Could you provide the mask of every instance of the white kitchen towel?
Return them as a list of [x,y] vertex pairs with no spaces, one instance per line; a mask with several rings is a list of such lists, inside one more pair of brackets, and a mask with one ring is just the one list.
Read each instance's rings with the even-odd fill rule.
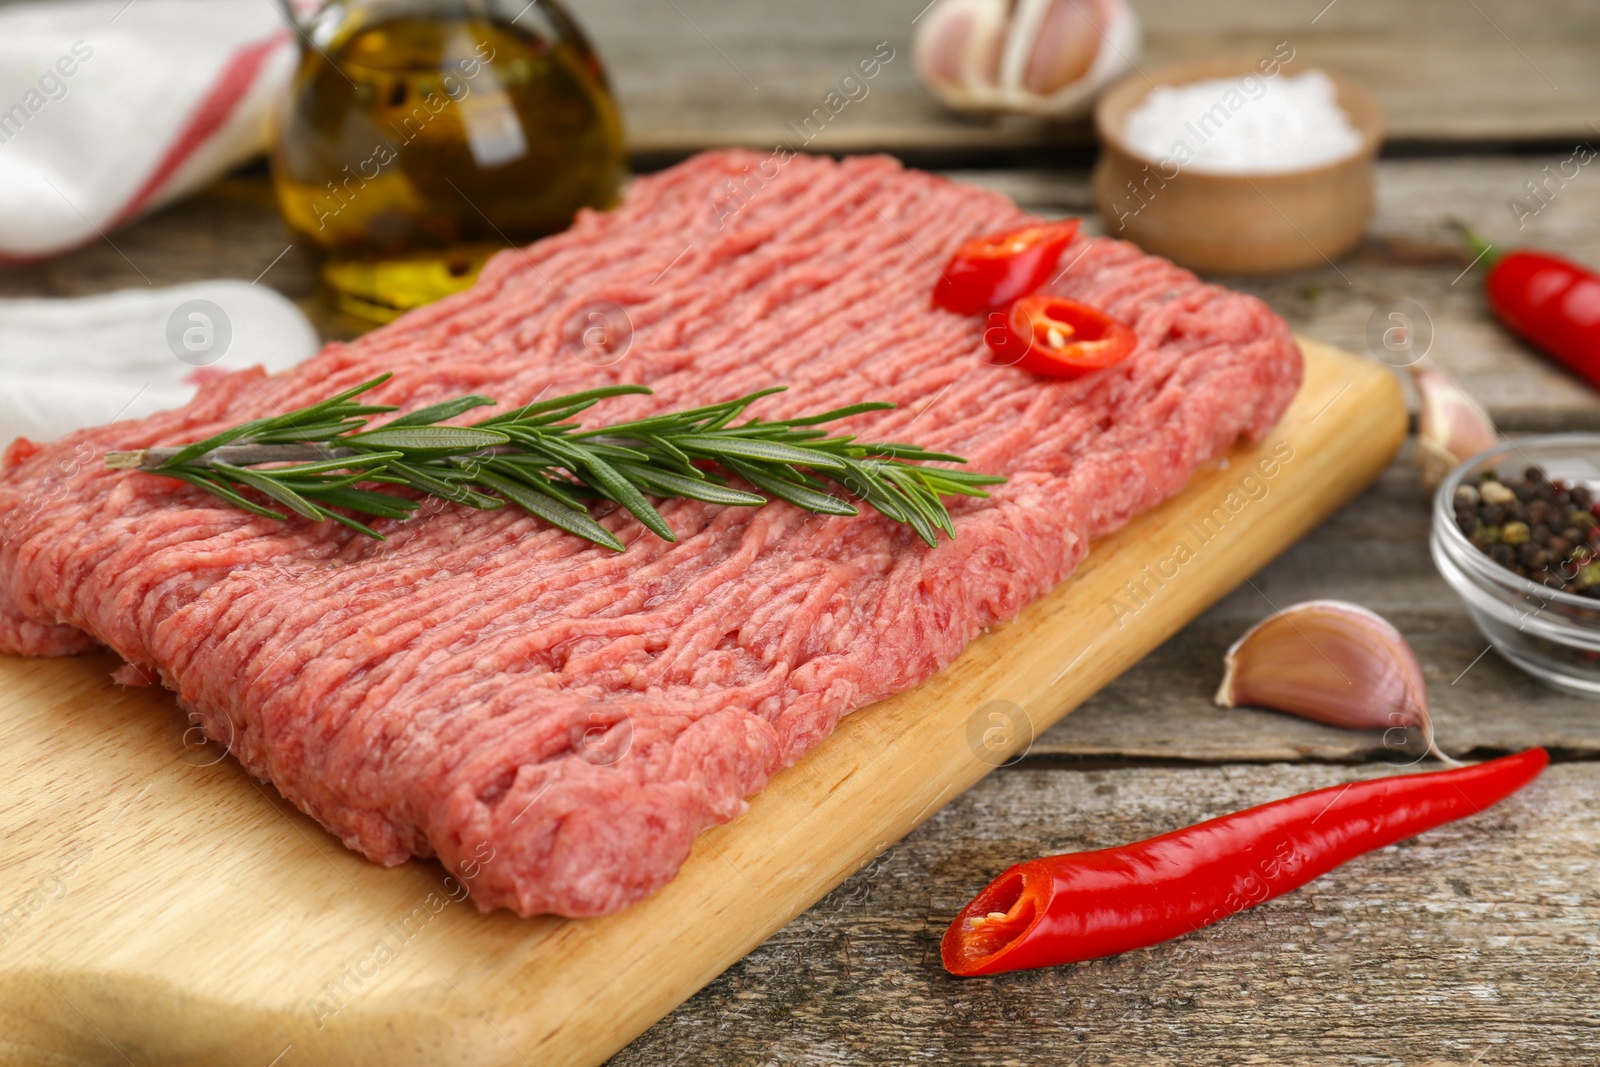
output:
[[285,370],[318,351],[319,337],[302,313],[287,298],[263,286],[226,279],[161,289],[135,289],[83,298],[0,300],[0,449],[18,435],[45,442],[77,428],[146,415],[187,402],[205,375],[262,364],[270,371]]
[[38,259],[96,240],[143,213],[191,191],[262,150],[270,115],[297,62],[294,35],[273,0],[73,0],[0,7],[0,262]]

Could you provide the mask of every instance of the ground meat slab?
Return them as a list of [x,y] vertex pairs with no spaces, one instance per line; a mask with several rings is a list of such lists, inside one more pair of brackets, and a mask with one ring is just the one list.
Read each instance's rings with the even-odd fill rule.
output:
[[[636,182],[616,212],[583,214],[570,231],[493,259],[476,286],[273,377],[251,370],[217,378],[183,409],[82,432],[47,445],[15,441],[0,464],[0,651],[59,656],[107,646],[125,658],[124,680],[160,679],[246,767],[365,856],[391,866],[418,854],[463,869],[479,907],[581,916],[612,913],[670,881],[702,828],[737,817],[772,775],[824,740],[844,713],[919,684],[950,662],[982,628],[1009,618],[1070,574],[1092,542],[1180,489],[1196,466],[1274,425],[1301,381],[1301,356],[1285,325],[1264,306],[1112,239],[1078,238],[1053,291],[1106,309],[1135,327],[1140,347],[1124,364],[1068,383],[986,363],[982,321],[929,308],[938,269],[963,239],[1032,221],[1004,197],[869,157],[845,160],[717,151]],[[849,431],[966,455],[972,468],[1009,477],[987,500],[952,502],[958,537],[928,549],[909,528],[874,515],[824,519],[781,503],[756,510],[674,501],[660,508],[680,540],[658,540],[621,511],[597,512],[628,549],[612,554],[512,509],[484,512],[430,503],[420,519],[381,523],[381,544],[333,524],[256,518],[172,480],[102,468],[104,450],[189,442],[245,420],[309,403],[389,370],[394,376],[373,399],[409,408],[475,391],[508,405],[615,381],[648,383],[656,395],[609,400],[593,414],[620,419],[786,385],[755,412],[776,419],[871,399],[900,406],[849,420]]]

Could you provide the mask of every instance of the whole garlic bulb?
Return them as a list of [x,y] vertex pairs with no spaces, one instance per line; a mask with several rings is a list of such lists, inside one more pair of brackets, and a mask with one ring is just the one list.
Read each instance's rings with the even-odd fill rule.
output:
[[1087,112],[1099,90],[1131,66],[1140,48],[1141,31],[1133,11],[1124,0],[936,0],[919,21],[913,47],[913,59],[920,79],[946,106],[963,111],[1010,111],[1049,117],[1072,117]]

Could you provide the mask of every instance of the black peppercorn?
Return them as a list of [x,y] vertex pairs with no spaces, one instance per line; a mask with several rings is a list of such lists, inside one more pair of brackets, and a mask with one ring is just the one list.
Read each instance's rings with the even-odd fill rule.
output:
[[1463,479],[1451,500],[1454,523],[1474,547],[1511,572],[1569,592],[1578,592],[1600,599],[1600,504],[1593,489],[1548,478],[1539,468],[1529,467],[1519,476],[1502,480],[1493,470]]

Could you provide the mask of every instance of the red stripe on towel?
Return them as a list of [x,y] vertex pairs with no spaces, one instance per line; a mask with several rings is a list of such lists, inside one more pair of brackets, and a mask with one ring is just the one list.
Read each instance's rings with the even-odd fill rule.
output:
[[185,127],[144,183],[105,228],[109,230],[120,226],[142,210],[198,148],[224,125],[253,86],[264,63],[288,37],[286,33],[278,32],[262,40],[242,45],[226,63],[210,91],[194,111]]

